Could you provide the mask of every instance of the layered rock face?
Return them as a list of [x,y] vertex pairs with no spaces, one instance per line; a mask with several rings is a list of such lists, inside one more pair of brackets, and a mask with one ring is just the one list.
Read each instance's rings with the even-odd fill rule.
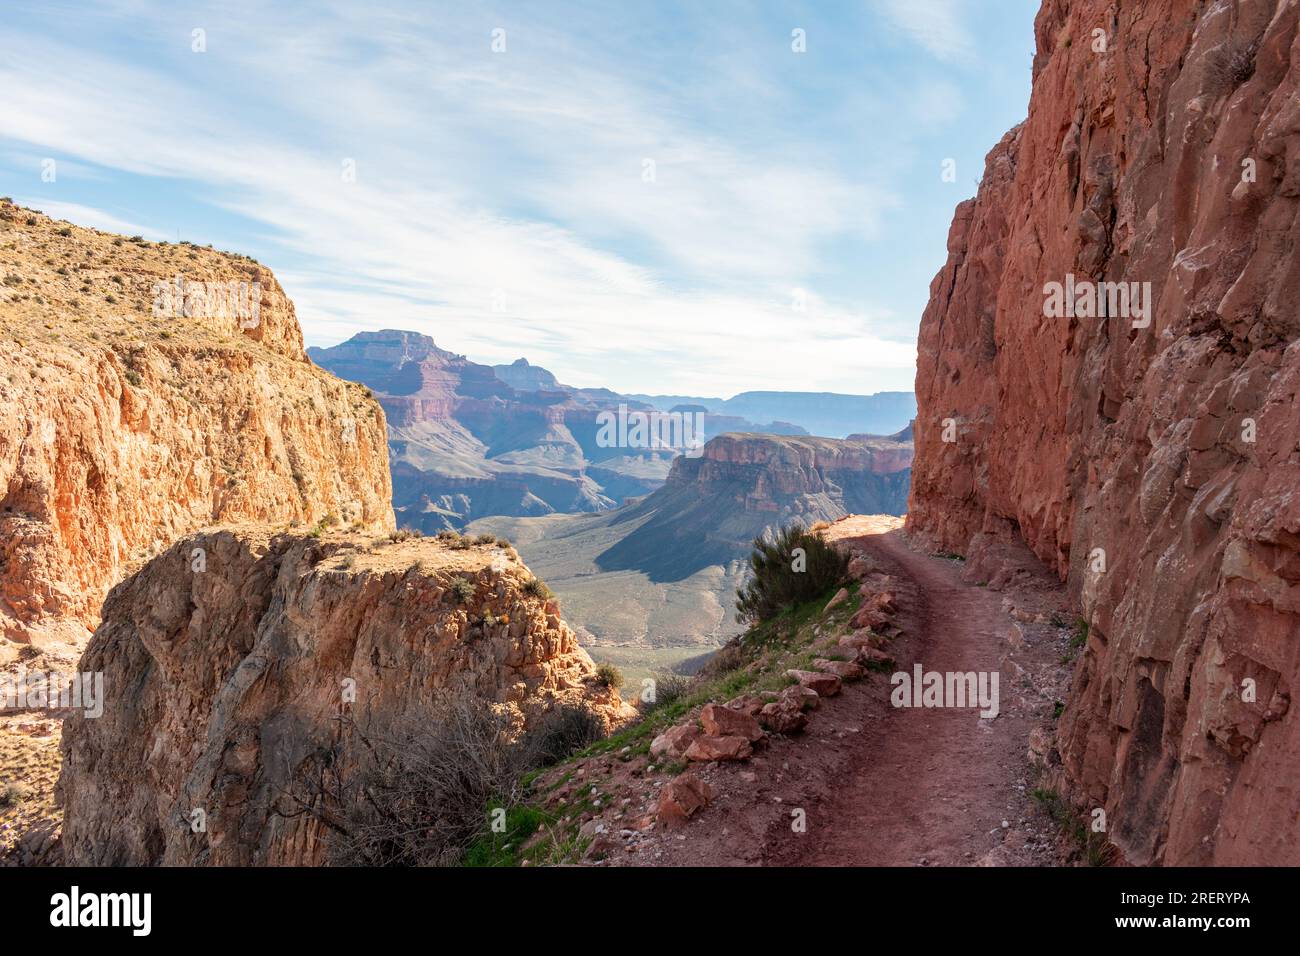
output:
[[[647,452],[639,456],[598,445],[598,414],[618,407],[619,398],[608,391],[549,387],[554,377],[544,370],[529,366],[503,366],[508,382],[494,369],[437,347],[431,338],[410,331],[364,332],[333,348],[311,350],[312,358],[337,375],[369,385],[377,393],[389,420],[395,509],[402,525],[428,532],[460,527],[484,515],[536,516],[560,512],[592,512],[614,508],[626,494],[644,494],[662,483],[672,452]],[[589,467],[600,460],[603,470]]]
[[657,581],[679,580],[711,564],[725,564],[746,554],[754,537],[769,529],[796,521],[806,526],[852,514],[900,514],[905,510],[913,448],[909,437],[835,439],[747,434],[727,434],[708,440],[698,457],[685,456],[675,459],[666,485],[619,515],[618,521],[636,528],[596,559],[601,570],[639,569]]
[[328,517],[359,526],[392,527],[384,415],[364,389],[323,372],[307,359],[292,305],[269,270],[248,259],[196,247],[133,241],[59,223],[6,202],[0,204],[3,283],[0,287],[0,635],[9,641],[59,643],[78,649],[93,630],[106,589],[180,536],[205,525],[240,520],[319,522]]
[[[106,706],[101,718],[73,717],[65,723],[60,794],[65,809],[64,854],[69,864],[312,865],[326,862],[325,824],[301,805],[315,799],[312,783],[326,765],[346,777],[363,758],[361,732],[373,739],[430,713],[439,700],[462,693],[495,702],[523,730],[559,703],[588,707],[612,726],[632,710],[595,679],[595,668],[552,602],[529,592],[530,573],[511,551],[490,544],[455,550],[436,540],[376,541],[352,535],[305,536],[244,527],[191,535],[113,590],[80,668],[104,673]],[[202,810],[205,832],[194,832],[195,810]]]
[[[946,263],[932,285],[919,342],[917,448],[907,526],[936,547],[965,552],[996,536],[1020,539],[1069,582],[1091,627],[1058,740],[1067,787],[1079,806],[1106,808],[1109,838],[1133,864],[1300,863],[1300,720],[1289,703],[1300,675],[1300,334],[1297,210],[1300,193],[1300,6],[1273,0],[1203,3],[1163,0],[1132,4],[1047,1],[1037,17],[1033,91],[1028,118],[991,151],[978,197],[957,207]],[[1117,288],[1101,289],[1102,308],[1091,308],[1084,288],[1097,281],[1130,283],[1127,307]],[[1073,290],[1073,306],[1060,310],[1061,290]]]

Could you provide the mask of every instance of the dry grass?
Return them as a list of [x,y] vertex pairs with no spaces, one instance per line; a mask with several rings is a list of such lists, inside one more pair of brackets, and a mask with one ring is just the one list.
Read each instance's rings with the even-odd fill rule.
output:
[[44,821],[61,822],[62,816],[54,801],[54,792],[61,764],[59,722],[34,715],[23,714],[0,717],[0,860],[4,857],[22,835],[34,826]]

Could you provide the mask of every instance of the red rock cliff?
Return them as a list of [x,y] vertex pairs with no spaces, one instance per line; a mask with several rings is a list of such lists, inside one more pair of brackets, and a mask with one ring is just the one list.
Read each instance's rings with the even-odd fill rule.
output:
[[[96,622],[107,589],[180,536],[203,526],[233,521],[318,522],[332,515],[339,523],[390,528],[393,521],[384,416],[363,387],[339,380],[308,361],[292,304],[269,270],[243,257],[190,246],[132,240],[63,224],[5,201],[0,203],[0,242],[6,250],[0,294],[0,555],[0,665],[9,657],[3,640],[83,646]],[[218,294],[245,289],[242,313],[237,298]]]
[[[978,550],[986,535],[1019,538],[1068,582],[1092,628],[1058,738],[1069,792],[1081,807],[1106,807],[1110,838],[1132,863],[1186,864],[1300,863],[1300,719],[1288,704],[1300,673],[1300,334],[1297,210],[1300,197],[1300,6],[1275,0],[1234,3],[1150,0],[1140,3],[1047,0],[1037,17],[1033,89],[1028,118],[991,151],[978,197],[957,207],[947,262],[933,282],[919,340],[917,444],[908,526],[931,544],[952,551]],[[1047,283],[1064,283],[1150,283],[1149,325],[1140,307],[1098,318],[1046,315]]]

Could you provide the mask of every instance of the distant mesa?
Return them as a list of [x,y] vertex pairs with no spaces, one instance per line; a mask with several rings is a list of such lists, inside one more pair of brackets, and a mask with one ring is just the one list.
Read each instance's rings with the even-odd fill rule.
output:
[[[431,533],[446,528],[463,529],[469,522],[488,516],[520,517],[609,511],[653,492],[667,481],[674,456],[685,449],[631,441],[610,444],[600,425],[612,414],[651,416],[662,413],[701,416],[703,441],[728,432],[810,436],[812,423],[855,424],[842,432],[869,431],[883,421],[891,432],[906,424],[914,407],[909,393],[882,393],[884,397],[752,391],[730,400],[623,395],[606,388],[577,388],[560,383],[552,372],[523,358],[490,367],[437,347],[432,337],[409,331],[387,330],[358,334],[338,346],[307,350],[314,362],[337,375],[369,385],[387,413],[395,509],[399,524]],[[741,405],[756,410],[757,417],[738,412]]]

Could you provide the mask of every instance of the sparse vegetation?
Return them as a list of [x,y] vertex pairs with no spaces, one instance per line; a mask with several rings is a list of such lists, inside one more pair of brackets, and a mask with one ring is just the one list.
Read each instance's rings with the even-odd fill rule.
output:
[[[476,696],[465,694],[443,704],[428,718],[414,719],[383,735],[367,735],[354,725],[350,729],[366,743],[367,762],[349,778],[342,775],[332,753],[319,755],[317,777],[306,784],[310,799],[298,801],[311,812],[328,817],[332,825],[328,853],[332,864],[369,866],[488,865],[514,860],[506,850],[523,842],[548,820],[545,812],[522,803],[527,782],[535,770],[552,765],[604,737],[604,722],[587,708],[571,705],[556,706],[532,731],[512,738],[508,719]],[[488,822],[499,813],[506,821],[505,833],[490,832]]]
[[606,736],[603,721],[589,708],[564,704],[553,709],[527,738],[528,762],[532,767],[549,767],[602,739]]
[[1108,843],[1104,833],[1091,830],[1084,818],[1077,814],[1055,790],[1041,787],[1033,790],[1030,795],[1041,804],[1060,831],[1071,839],[1089,866],[1110,866],[1114,856],[1114,850]]
[[540,579],[536,577],[531,577],[524,583],[523,588],[524,593],[538,598],[544,601],[550,600],[553,596],[551,589]]
[[449,589],[459,603],[466,604],[470,602],[474,597],[477,591],[476,585],[467,578],[460,577],[452,582]]
[[624,677],[620,670],[612,664],[606,662],[598,665],[596,672],[596,678],[599,683],[606,687],[616,690],[620,688],[624,685]]
[[808,531],[797,525],[788,525],[769,538],[755,538],[749,561],[751,577],[739,590],[736,615],[737,621],[755,624],[770,619],[784,610],[821,593],[842,580],[847,572],[848,557],[833,547],[818,533]]
[[1248,80],[1254,74],[1257,48],[1255,43],[1242,41],[1230,41],[1221,45],[1207,57],[1207,86],[1215,93],[1231,92]]
[[641,709],[643,714],[648,714],[658,708],[671,706],[684,698],[690,688],[692,683],[690,679],[681,675],[669,673],[654,676],[654,699],[643,703]]

